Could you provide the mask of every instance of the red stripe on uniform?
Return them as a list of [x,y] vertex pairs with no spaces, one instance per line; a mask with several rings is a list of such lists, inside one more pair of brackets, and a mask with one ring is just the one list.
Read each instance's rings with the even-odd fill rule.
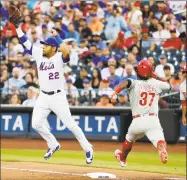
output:
[[186,100],[182,100],[181,102],[182,106],[187,106],[187,101]]

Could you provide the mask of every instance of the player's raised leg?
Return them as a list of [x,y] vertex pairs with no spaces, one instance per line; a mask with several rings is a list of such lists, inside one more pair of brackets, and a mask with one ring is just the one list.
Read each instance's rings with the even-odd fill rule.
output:
[[158,119],[155,119],[155,123],[157,123],[157,126],[156,124],[154,129],[151,129],[146,132],[147,139],[148,138],[157,149],[161,160],[163,164],[167,163],[168,159],[167,146],[167,144],[164,137],[163,130],[160,124]]
[[[74,135],[79,142],[81,146],[86,153],[86,162],[87,164],[91,164],[93,159],[93,146],[89,143],[80,127],[79,127],[75,121],[72,117],[70,112],[69,105],[67,101],[65,93],[61,92],[58,96],[54,97],[53,103],[51,105],[51,110],[61,119],[64,124]],[[55,98],[58,99],[58,101],[55,101]],[[60,99],[60,102],[59,100]]]
[[60,149],[60,145],[57,141],[53,134],[50,131],[49,127],[46,126],[46,122],[48,115],[52,111],[43,105],[45,107],[41,107],[40,103],[45,103],[44,99],[40,96],[38,98],[36,105],[34,108],[32,118],[32,125],[33,129],[34,129],[42,136],[44,140],[46,140],[48,147],[47,153],[44,156],[45,159],[49,159],[53,154],[55,151]]
[[140,126],[140,122],[142,121],[138,120],[134,120],[130,126],[129,125],[128,134],[127,132],[125,140],[122,145],[122,149],[121,152],[118,148],[115,152],[115,156],[116,158],[119,162],[122,167],[125,167],[127,164],[127,157],[131,150],[134,143],[137,139],[139,139],[144,136],[144,129],[142,128],[136,128]]

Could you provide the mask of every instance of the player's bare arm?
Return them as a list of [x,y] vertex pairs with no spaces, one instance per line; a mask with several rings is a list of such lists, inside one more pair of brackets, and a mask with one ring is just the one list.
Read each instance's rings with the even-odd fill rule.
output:
[[111,102],[114,103],[116,102],[117,96],[123,89],[128,88],[129,88],[131,84],[131,80],[129,79],[122,81],[115,89],[115,90],[112,94],[111,98]]

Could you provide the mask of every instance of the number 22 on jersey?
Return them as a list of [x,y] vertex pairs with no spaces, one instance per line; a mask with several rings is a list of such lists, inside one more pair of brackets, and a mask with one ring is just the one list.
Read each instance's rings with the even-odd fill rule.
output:
[[49,73],[49,80],[58,79],[59,79],[59,72],[54,72],[56,73]]
[[146,105],[151,106],[154,100],[155,96],[155,92],[141,92],[140,97],[142,98],[139,100],[139,104],[142,106],[148,106]]

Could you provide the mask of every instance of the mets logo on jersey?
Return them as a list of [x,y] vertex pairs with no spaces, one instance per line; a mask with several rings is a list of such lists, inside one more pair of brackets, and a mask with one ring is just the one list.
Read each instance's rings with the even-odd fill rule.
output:
[[54,69],[54,64],[52,63],[46,64],[45,62],[41,62],[39,69],[40,70],[42,71],[47,70]]

